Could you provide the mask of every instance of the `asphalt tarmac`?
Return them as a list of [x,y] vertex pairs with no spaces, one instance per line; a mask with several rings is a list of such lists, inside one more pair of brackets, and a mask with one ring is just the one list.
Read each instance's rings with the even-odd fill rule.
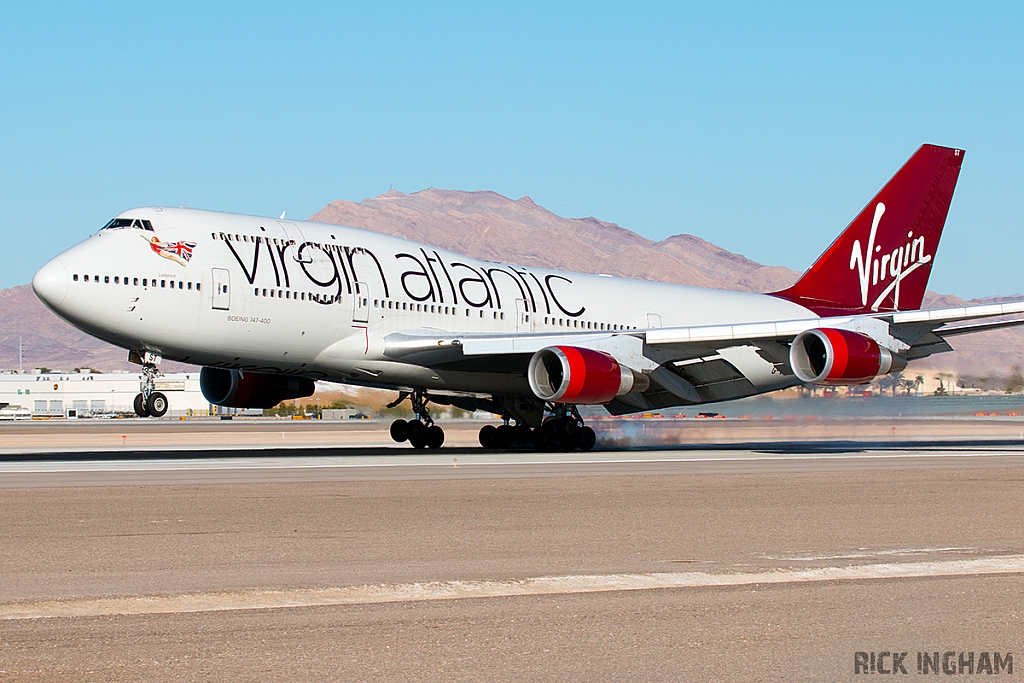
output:
[[[927,440],[776,441],[568,454],[496,453],[462,447],[425,455],[397,447],[236,449],[231,451],[105,449],[5,453],[0,473],[0,681],[273,681],[856,680],[857,653],[897,653],[910,676],[917,676],[918,653],[953,652],[975,671],[985,655],[1013,653],[1017,669],[984,678],[1012,679],[1024,664],[1024,612],[1024,444],[1011,438],[976,438],[947,430]],[[892,654],[878,660],[892,669]]]

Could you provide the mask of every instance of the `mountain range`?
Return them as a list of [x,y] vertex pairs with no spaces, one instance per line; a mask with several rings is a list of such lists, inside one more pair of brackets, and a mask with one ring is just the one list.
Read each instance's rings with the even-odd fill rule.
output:
[[[326,206],[309,220],[364,229],[426,243],[477,258],[501,262],[733,290],[759,292],[775,291],[791,285],[801,274],[784,267],[763,265],[692,235],[679,234],[660,241],[649,240],[618,225],[593,218],[567,218],[556,215],[525,197],[515,200],[487,191],[450,191],[431,188],[408,195],[394,190],[360,202],[336,201]],[[126,361],[126,352],[86,335],[56,317],[37,300],[28,284],[0,291],[0,369],[17,369],[19,335],[24,347],[24,368],[45,367],[64,370],[87,366],[105,372],[136,369]],[[943,370],[978,376],[1008,374],[1014,365],[1024,365],[1024,330],[1011,328],[954,339],[956,351],[913,363],[911,370]],[[958,297],[929,292],[924,303],[929,307],[959,306],[966,302]],[[169,363],[165,370],[185,369],[184,365]]]

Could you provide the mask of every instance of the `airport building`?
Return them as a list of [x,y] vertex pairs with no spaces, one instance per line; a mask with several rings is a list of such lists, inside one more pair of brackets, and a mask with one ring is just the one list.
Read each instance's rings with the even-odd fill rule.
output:
[[[37,374],[14,374],[0,375],[0,419],[22,419],[99,417],[121,415],[134,415],[133,402],[141,388],[142,374],[56,373]],[[200,372],[166,374],[156,379],[156,389],[167,396],[169,404],[168,416],[211,415],[211,406],[201,392],[199,384]]]

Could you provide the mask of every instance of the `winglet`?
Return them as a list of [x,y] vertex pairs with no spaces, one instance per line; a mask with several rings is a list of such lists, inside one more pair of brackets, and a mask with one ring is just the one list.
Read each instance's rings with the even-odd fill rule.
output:
[[924,144],[902,167],[793,287],[772,294],[799,304],[821,315],[919,309],[922,301],[933,261],[958,177],[964,154],[963,150]]

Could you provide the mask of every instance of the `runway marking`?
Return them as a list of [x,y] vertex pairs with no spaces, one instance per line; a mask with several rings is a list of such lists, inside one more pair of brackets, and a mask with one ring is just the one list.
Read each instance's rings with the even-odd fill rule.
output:
[[[417,467],[452,467],[444,455],[426,462],[416,461],[394,462],[394,459],[410,456],[391,455],[387,456],[361,456],[371,458],[387,458],[389,462],[375,462],[369,459],[348,463],[349,457],[341,456],[345,461],[312,463],[292,462],[278,464],[251,462],[262,458],[255,456],[239,460],[225,461],[220,458],[196,459],[189,463],[178,460],[158,460],[119,461],[103,467],[105,461],[83,461],[81,467],[40,467],[38,463],[27,464],[18,462],[0,463],[0,472],[42,474],[53,473],[167,471],[242,470],[378,468]],[[714,462],[731,463],[782,461],[867,460],[946,458],[976,458],[1020,455],[1018,450],[942,451],[884,453],[873,452],[802,455],[760,455],[744,457],[642,458],[577,459],[569,460],[503,460],[462,463],[462,467],[478,466],[597,465],[605,464],[704,463]],[[269,456],[265,459],[277,459],[278,456]]]
[[800,556],[796,555],[781,555],[757,554],[759,558],[778,561],[826,561],[860,559],[888,556],[902,556],[945,553],[950,554],[975,554],[979,551],[976,547],[957,546],[951,547],[917,548],[896,548],[871,551],[865,548],[860,548],[858,552],[840,554]]
[[681,572],[537,577],[518,580],[454,581],[371,585],[314,589],[209,592],[167,596],[161,595],[0,603],[0,620],[16,620],[65,617],[165,614],[371,604],[480,598],[561,595],[660,589],[675,589],[845,581],[1011,574],[1024,573],[1024,555],[1009,555],[979,559],[875,564],[807,569],[733,573]]

